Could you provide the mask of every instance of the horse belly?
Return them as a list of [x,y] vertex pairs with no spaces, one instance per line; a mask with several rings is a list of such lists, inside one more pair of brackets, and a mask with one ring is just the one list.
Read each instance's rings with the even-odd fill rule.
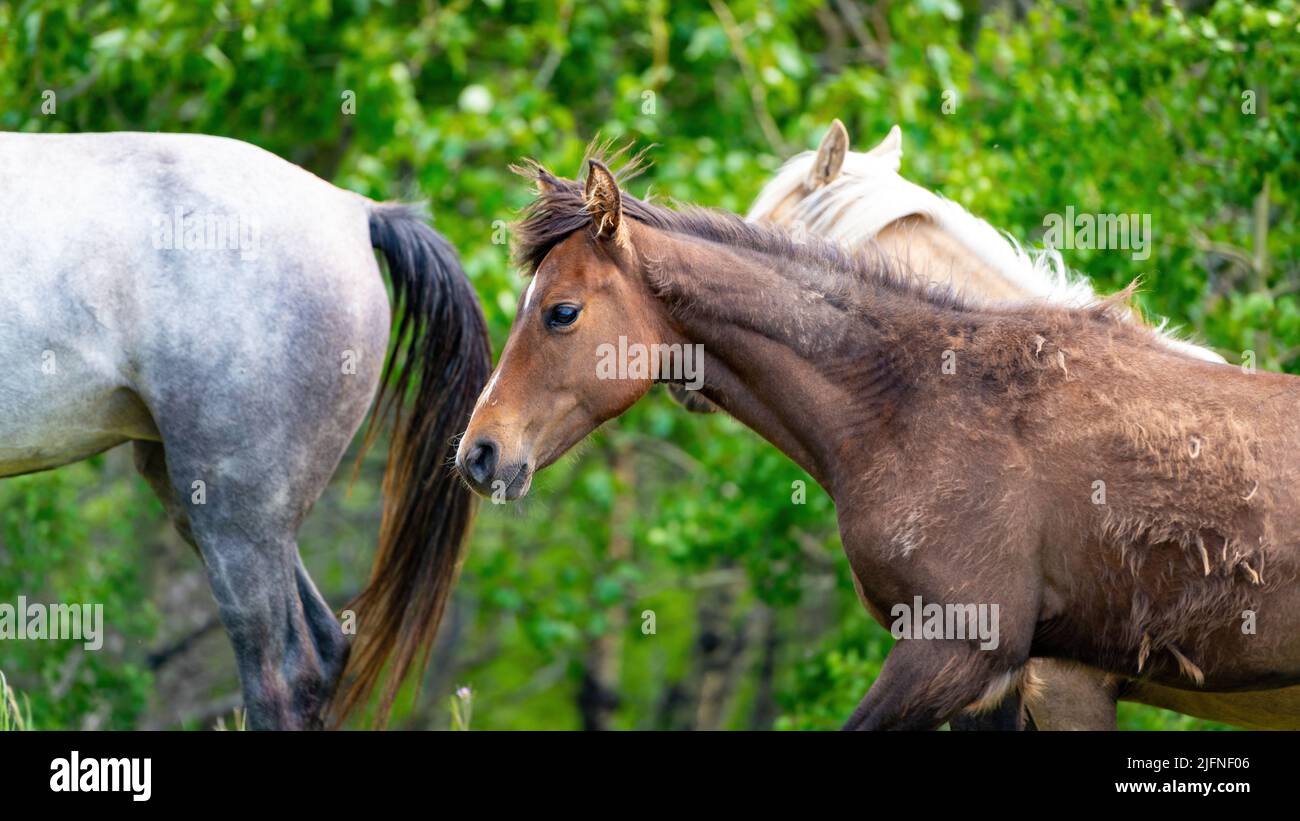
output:
[[[72,376],[54,383],[55,375],[43,375],[38,369],[36,378],[27,378],[19,388],[13,382],[0,379],[0,478],[44,470],[79,461],[132,439],[157,439],[157,430],[149,413],[136,395],[127,388],[110,384],[80,382]],[[51,379],[50,384],[42,384],[40,379]]]
[[1121,698],[1202,718],[1252,729],[1273,729],[1300,730],[1300,687],[1291,687],[1272,690],[1226,693],[1212,693],[1177,689],[1143,681],[1135,681]]
[[127,438],[115,436],[97,435],[66,438],[56,444],[25,446],[0,446],[0,478],[4,478],[42,471],[81,461],[123,443]]

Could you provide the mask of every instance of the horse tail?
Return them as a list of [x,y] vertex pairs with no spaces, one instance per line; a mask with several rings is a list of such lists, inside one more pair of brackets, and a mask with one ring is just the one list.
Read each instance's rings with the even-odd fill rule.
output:
[[[450,243],[430,226],[420,208],[394,203],[373,203],[368,206],[371,242],[385,257],[393,295],[394,349],[384,369],[375,406],[363,439],[362,455],[372,442],[380,425],[391,417],[392,431],[383,486],[384,506],[378,547],[369,583],[348,607],[356,614],[357,633],[344,676],[346,690],[334,708],[339,723],[369,699],[389,666],[375,719],[376,727],[385,725],[400,687],[410,671],[422,674],[458,572],[463,546],[475,515],[475,497],[454,472],[455,437],[464,431],[491,368],[490,342],[482,309]],[[415,394],[406,408],[407,392]]]

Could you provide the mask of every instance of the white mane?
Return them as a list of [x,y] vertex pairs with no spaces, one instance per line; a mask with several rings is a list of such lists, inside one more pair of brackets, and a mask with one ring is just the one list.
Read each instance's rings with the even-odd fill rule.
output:
[[[800,221],[808,231],[850,246],[859,246],[873,239],[880,230],[894,221],[913,215],[925,216],[1028,297],[1073,307],[1083,307],[1099,299],[1087,278],[1070,270],[1056,248],[1026,251],[1017,241],[955,203],[903,178],[898,172],[901,164],[901,141],[896,125],[884,142],[870,153],[847,152],[840,172],[834,179],[798,200],[784,220],[788,222]],[[804,195],[817,152],[808,151],[789,159],[760,193],[746,218],[751,221],[770,219],[775,210],[790,198]],[[1156,330],[1169,347],[1196,358],[1218,362],[1226,361],[1215,352],[1177,338],[1162,320]]]

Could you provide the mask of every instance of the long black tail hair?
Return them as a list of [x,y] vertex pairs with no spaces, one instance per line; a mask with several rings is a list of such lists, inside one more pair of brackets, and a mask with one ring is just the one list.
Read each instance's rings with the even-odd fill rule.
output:
[[384,504],[380,537],[369,584],[349,606],[356,614],[357,633],[343,679],[345,689],[334,705],[338,722],[369,700],[385,671],[390,667],[374,723],[386,724],[396,694],[409,672],[422,673],[458,572],[463,547],[472,524],[477,501],[452,468],[456,436],[464,430],[491,369],[490,343],[482,309],[450,243],[430,226],[421,208],[403,204],[375,203],[368,209],[371,244],[383,253],[392,287],[395,347],[385,367],[378,397],[363,440],[363,454],[384,421],[391,420],[392,434],[383,486]]

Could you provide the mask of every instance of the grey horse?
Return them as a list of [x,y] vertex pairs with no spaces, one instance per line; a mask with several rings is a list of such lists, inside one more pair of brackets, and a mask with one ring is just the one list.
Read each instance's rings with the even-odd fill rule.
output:
[[[423,665],[474,513],[472,497],[447,467],[453,436],[463,429],[490,369],[490,349],[481,308],[449,244],[410,206],[371,202],[247,143],[212,136],[127,133],[57,135],[4,134],[0,144],[0,478],[54,468],[131,441],[136,463],[185,539],[199,551],[236,656],[250,728],[313,728],[367,700],[389,666],[379,714],[385,715],[404,673]],[[384,419],[392,422],[382,527],[372,578],[355,603],[355,647],[309,577],[297,553],[296,534],[375,401],[366,444]],[[385,256],[393,293],[391,301],[374,251]],[[346,698],[334,698],[341,681],[347,681]],[[384,364],[394,329],[397,347]]]

